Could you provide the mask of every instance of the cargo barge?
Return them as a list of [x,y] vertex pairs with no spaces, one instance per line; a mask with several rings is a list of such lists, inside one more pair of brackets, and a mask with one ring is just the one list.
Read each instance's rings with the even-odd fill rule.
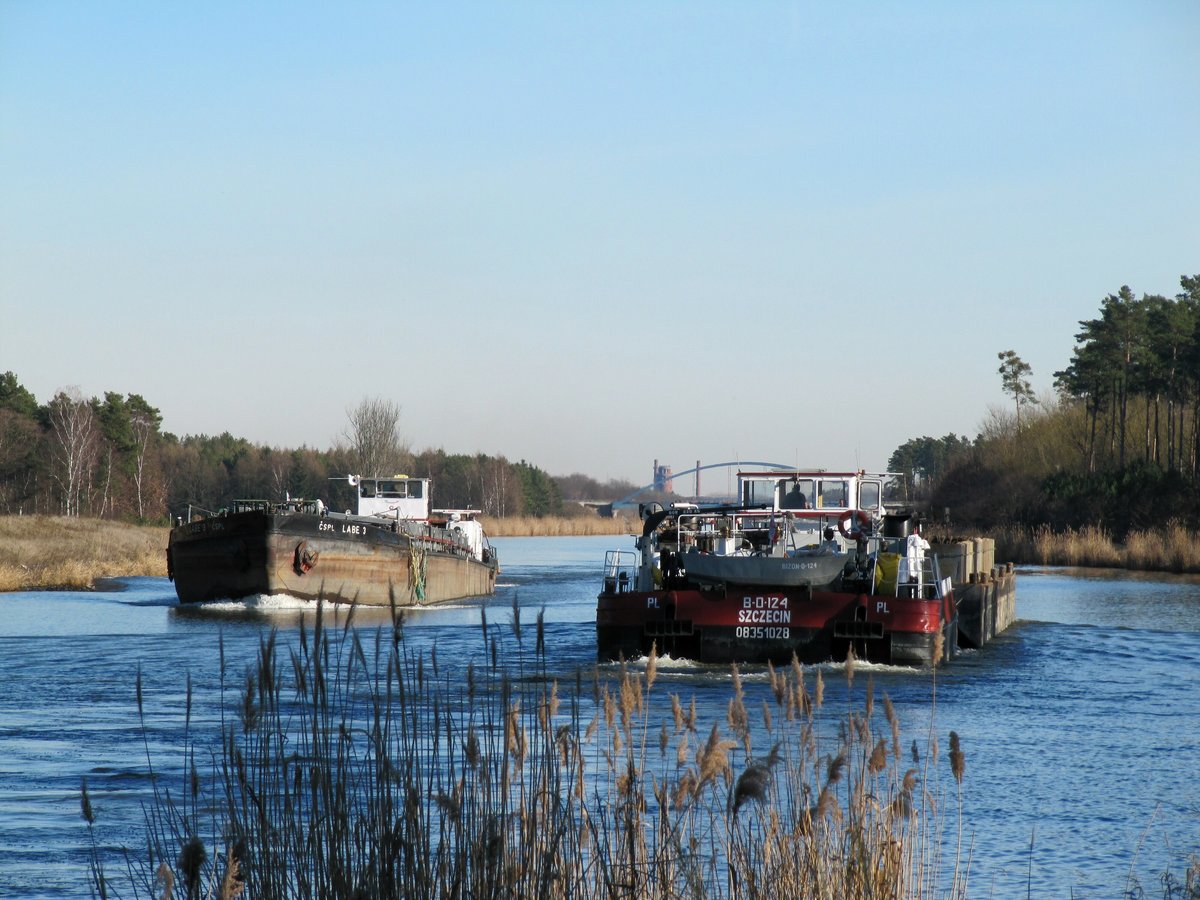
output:
[[943,573],[936,550],[922,535],[918,519],[892,496],[896,475],[885,473],[800,470],[738,472],[738,502],[725,505],[642,506],[643,528],[633,550],[608,550],[597,608],[597,646],[600,659],[634,658],[655,649],[661,654],[707,662],[788,662],[793,656],[806,663],[845,659],[851,651],[858,659],[903,665],[938,665],[951,659],[959,646],[979,646],[1011,624],[1014,578],[1009,567],[1002,578],[981,576],[979,561],[959,544],[950,545],[952,569]]
[[167,551],[168,572],[182,604],[278,595],[308,600],[376,606],[405,606],[493,594],[499,566],[497,556],[477,518],[479,510],[430,510],[430,479],[399,476],[391,478],[348,477],[357,494],[357,512],[333,513],[321,500],[240,500],[220,512],[183,518],[171,529]]

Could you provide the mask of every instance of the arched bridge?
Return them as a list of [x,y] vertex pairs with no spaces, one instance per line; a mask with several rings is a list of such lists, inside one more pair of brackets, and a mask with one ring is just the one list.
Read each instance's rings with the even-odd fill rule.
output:
[[[790,465],[771,462],[740,460],[702,465],[678,472],[672,472],[671,478],[678,478],[708,470],[720,468],[739,467],[737,468],[753,467],[786,471],[796,471],[795,467]],[[624,497],[609,504],[601,505],[596,508],[601,515],[611,515],[613,510],[623,507],[631,506],[635,497],[655,487],[654,481],[637,489]]]

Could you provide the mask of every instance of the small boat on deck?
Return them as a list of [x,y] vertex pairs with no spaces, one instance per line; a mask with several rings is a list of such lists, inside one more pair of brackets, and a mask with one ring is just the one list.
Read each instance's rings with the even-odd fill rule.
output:
[[743,555],[724,556],[691,549],[681,558],[682,565],[689,578],[697,584],[718,587],[728,584],[770,587],[811,587],[831,584],[840,576],[852,559],[852,555],[835,548],[814,548],[799,549],[780,555],[747,552]]
[[171,530],[167,551],[168,575],[173,581],[181,603],[277,595],[327,602],[399,607],[493,594],[499,567],[497,557],[478,520],[479,510],[430,510],[430,479],[399,476],[384,478],[348,477],[349,483],[356,488],[357,512],[333,513],[321,500],[238,500],[228,509],[179,520]]
[[889,493],[897,476],[890,473],[798,471],[738,472],[738,501],[733,505],[642,507],[643,528],[633,551],[608,550],[597,608],[598,657],[605,659],[641,657],[655,647],[658,653],[705,662],[788,662],[794,655],[803,663],[844,659],[852,649],[858,659],[907,665],[936,665],[951,658],[958,641],[958,609],[951,579],[943,576],[914,519]]

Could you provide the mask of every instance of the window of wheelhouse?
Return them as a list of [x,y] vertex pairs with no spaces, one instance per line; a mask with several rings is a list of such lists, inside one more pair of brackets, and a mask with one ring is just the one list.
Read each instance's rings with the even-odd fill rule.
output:
[[748,479],[742,482],[743,495],[742,500],[743,506],[748,507],[764,506],[770,508],[774,508],[775,502],[775,491],[776,485],[773,480],[760,480]]
[[819,479],[817,487],[817,508],[846,508],[848,500],[848,483],[843,480]]
[[379,482],[379,495],[388,499],[421,498],[421,481],[412,481],[407,480],[388,480]]
[[805,509],[814,507],[814,490],[815,482],[811,479],[803,479],[789,478],[778,481],[779,495],[779,505],[781,509]]
[[881,504],[881,485],[879,482],[870,481],[866,482],[861,482],[859,486],[859,493],[858,508],[866,510],[878,510]]

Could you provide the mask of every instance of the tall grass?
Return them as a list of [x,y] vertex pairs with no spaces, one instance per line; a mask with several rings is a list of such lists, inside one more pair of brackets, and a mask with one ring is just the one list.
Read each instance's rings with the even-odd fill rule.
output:
[[[107,519],[40,516],[0,516],[0,592],[51,589],[89,590],[104,578],[135,576],[165,577],[168,528],[161,526],[141,526]],[[489,536],[543,536],[626,535],[640,529],[640,524],[628,517],[602,518],[591,514],[573,517],[513,517],[484,520]]]
[[[103,577],[166,576],[167,527],[143,526],[109,520],[43,516],[0,516],[0,592],[45,589],[91,589]],[[1098,526],[1053,533],[1048,527],[1002,529],[994,534],[998,558],[1019,563],[1110,567],[1149,571],[1200,572],[1200,537],[1175,521],[1161,527],[1130,532],[1123,543],[1116,543],[1110,533]],[[492,537],[626,535],[640,532],[640,523],[629,517],[602,518],[590,515],[567,517],[516,517],[484,519],[485,529]]]
[[47,589],[90,589],[101,578],[143,575],[166,576],[166,527],[139,526],[109,520],[40,516],[0,516],[0,591]]
[[571,536],[623,535],[641,533],[641,523],[635,517],[620,515],[609,518],[588,514],[581,516],[560,517],[552,516],[541,517],[525,516],[494,518],[484,516],[482,520],[486,532],[494,537]]
[[[256,662],[240,678],[226,671],[222,646],[222,682],[231,697],[213,747],[185,729],[181,778],[153,777],[144,851],[129,851],[124,880],[135,895],[149,897],[497,897],[594,898],[965,897],[970,853],[963,855],[960,812],[956,834],[946,833],[947,783],[962,784],[963,750],[952,734],[950,764],[943,773],[933,732],[907,750],[897,713],[886,695],[879,712],[870,680],[842,715],[825,708],[823,673],[794,665],[768,672],[768,687],[750,697],[735,666],[725,721],[699,722],[696,703],[664,688],[653,654],[645,664],[554,678],[547,669],[542,622],[523,628],[517,606],[508,630],[481,621],[480,663],[448,668],[434,651],[414,652],[404,642],[402,618],[364,637],[350,625],[330,630],[318,613],[311,632],[301,629],[295,646],[281,651],[275,634],[262,638]],[[94,893],[107,897],[118,886],[96,852],[92,874]],[[85,786],[82,799],[89,830],[97,828]],[[190,725],[192,694],[189,683],[185,716]]]
[[1004,529],[996,533],[997,555],[1018,563],[1049,565],[1107,567],[1133,570],[1184,573],[1200,573],[1200,537],[1176,521],[1157,528],[1132,531],[1126,535],[1123,543],[1116,542],[1107,530],[1094,526],[1055,532],[1046,526]]

